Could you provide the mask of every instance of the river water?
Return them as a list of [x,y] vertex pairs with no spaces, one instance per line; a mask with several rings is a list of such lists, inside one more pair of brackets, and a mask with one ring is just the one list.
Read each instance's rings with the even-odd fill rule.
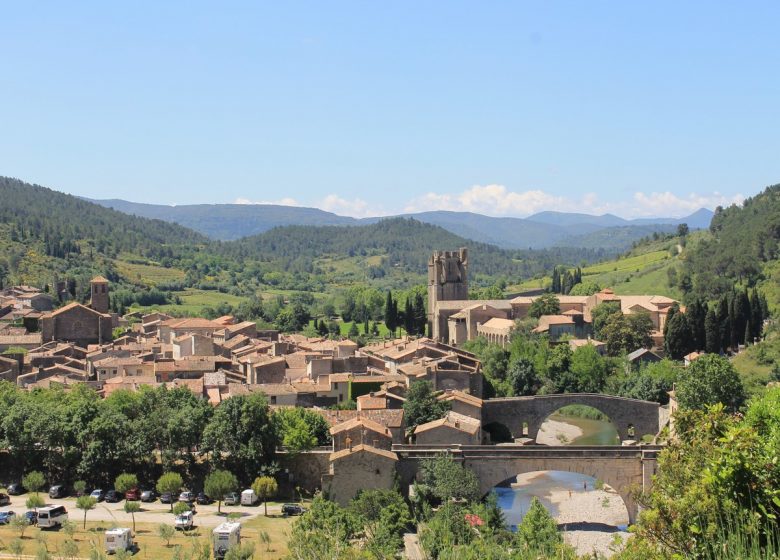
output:
[[[576,473],[556,471],[548,471],[521,476],[522,485],[516,486],[505,485],[494,489],[498,499],[498,505],[503,510],[508,527],[513,528],[520,522],[527,511],[533,498],[537,497],[553,516],[558,516],[558,509],[550,500],[551,492],[557,490],[576,492],[585,490],[593,490],[596,482],[594,478]],[[556,414],[549,417],[553,420],[577,426],[584,433],[571,441],[570,445],[614,445],[619,443],[616,430],[610,422],[606,421],[561,416]],[[588,521],[587,512],[583,512],[583,521]]]

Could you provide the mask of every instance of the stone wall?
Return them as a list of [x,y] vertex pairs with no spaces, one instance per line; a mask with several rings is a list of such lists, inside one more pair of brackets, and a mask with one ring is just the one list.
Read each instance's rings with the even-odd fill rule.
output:
[[330,464],[329,460],[330,456],[330,450],[317,450],[293,455],[282,452],[278,454],[281,466],[289,470],[292,475],[292,485],[299,487],[308,493],[313,493],[321,489],[322,479],[322,475],[329,472]]
[[330,481],[327,488],[323,488],[330,498],[342,505],[347,505],[352,498],[362,489],[392,489],[396,478],[396,465],[397,461],[388,457],[363,450],[354,452],[333,462]]

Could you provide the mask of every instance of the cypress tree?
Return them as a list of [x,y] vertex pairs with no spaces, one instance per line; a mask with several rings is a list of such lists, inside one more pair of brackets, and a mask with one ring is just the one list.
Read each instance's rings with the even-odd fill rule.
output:
[[717,318],[720,331],[720,351],[725,352],[730,344],[731,328],[728,299],[725,295],[721,297],[718,303]]
[[553,268],[552,277],[552,282],[551,291],[554,293],[560,293],[561,286],[561,282],[559,270],[557,266]]
[[716,354],[720,352],[721,348],[720,329],[716,313],[714,309],[709,309],[706,314],[705,323],[705,345],[704,347],[706,352]]
[[427,324],[427,318],[424,301],[422,295],[418,293],[415,297],[414,306],[414,312],[415,326],[416,334],[425,335],[425,328]]
[[751,334],[751,339],[758,339],[761,337],[763,324],[763,315],[760,297],[756,288],[754,286],[750,300],[750,312]]
[[672,358],[678,360],[682,358],[691,351],[692,342],[691,337],[691,331],[685,314],[677,312],[669,322],[667,332],[664,341],[664,348],[666,353]]
[[415,329],[413,309],[412,306],[411,298],[407,297],[406,299],[403,316],[403,320],[404,328],[409,336],[414,334]]
[[393,299],[391,291],[388,290],[385,305],[384,321],[387,327],[394,336],[398,324],[397,315],[397,305],[394,299]]

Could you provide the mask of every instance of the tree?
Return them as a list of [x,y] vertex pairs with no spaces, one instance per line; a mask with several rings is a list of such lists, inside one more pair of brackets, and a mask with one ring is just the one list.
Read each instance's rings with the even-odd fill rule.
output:
[[204,431],[202,441],[202,449],[212,453],[215,466],[229,470],[242,479],[249,480],[256,476],[259,469],[272,460],[279,442],[277,431],[270,417],[270,412],[266,398],[261,393],[254,393],[249,395],[233,397],[222,402],[216,409]]
[[536,394],[541,383],[538,376],[533,362],[529,359],[525,357],[521,357],[516,360],[512,361],[509,367],[508,377],[512,386],[512,394],[515,396],[524,396]]
[[448,457],[444,456],[435,458],[422,460],[422,466],[423,483],[431,488],[433,495],[443,501],[448,501],[452,499],[464,499],[468,501],[474,501],[479,499],[481,494],[478,479],[473,471],[459,464]]
[[356,339],[359,335],[359,331],[356,322],[352,322],[347,334],[348,338],[352,339]]
[[133,526],[133,533],[136,529],[135,523],[135,519],[134,515],[141,510],[140,503],[136,501],[128,501],[126,500],[124,504],[124,509],[125,513],[131,514]]
[[94,497],[87,495],[83,495],[78,497],[76,503],[76,507],[84,511],[83,528],[86,529],[86,524],[87,512],[95,508],[97,501]]
[[664,348],[667,355],[674,359],[679,360],[689,353],[694,347],[691,327],[687,317],[687,313],[677,312],[666,322],[664,341]]
[[705,351],[708,353],[717,354],[721,351],[720,328],[715,309],[710,308],[706,313],[705,324]]
[[[175,472],[165,472],[158,480],[156,486],[157,492],[161,494],[165,493],[169,493],[174,496],[178,494],[183,485],[182,476]],[[171,501],[171,511],[173,511],[173,498]]]
[[175,505],[173,503],[172,513],[177,516],[192,510],[192,506],[189,503],[180,501],[176,501]]
[[23,487],[29,492],[38,493],[42,489],[45,484],[45,477],[41,472],[37,471],[32,471],[23,477],[22,482]]
[[27,499],[25,504],[28,509],[33,509],[37,511],[37,509],[44,506],[46,502],[37,494],[31,494]]
[[167,524],[159,524],[157,528],[157,536],[166,542],[166,547],[170,548],[170,543],[171,539],[175,536],[175,529],[171,526]]
[[127,473],[123,473],[118,476],[115,480],[114,487],[117,491],[123,493],[121,494],[126,494],[128,490],[134,489],[138,487],[138,479],[136,475]]
[[621,354],[652,345],[650,334],[653,324],[648,313],[638,313],[627,315],[618,312],[609,315],[601,329],[600,338],[606,345],[607,353],[611,356],[617,356]]
[[429,381],[425,380],[412,382],[407,393],[406,400],[403,405],[404,416],[408,432],[412,432],[416,426],[444,417],[449,408],[449,403],[437,400],[433,392],[433,386]]
[[563,540],[557,528],[557,522],[535,496],[531,502],[528,512],[524,516],[517,529],[516,538],[522,547],[535,553],[550,556],[554,555],[556,548],[562,544]]
[[302,407],[284,408],[275,411],[272,418],[277,433],[277,437],[288,453],[296,453],[309,450],[318,445],[327,445],[330,441],[329,425],[322,416]]
[[264,514],[267,518],[267,502],[268,498],[275,496],[278,491],[278,486],[277,482],[273,477],[267,476],[263,476],[255,479],[252,485],[252,489],[255,493],[264,503]]
[[543,294],[535,299],[530,306],[528,311],[528,315],[534,318],[538,318],[543,315],[555,315],[560,313],[560,304],[558,298],[553,294]]
[[621,308],[619,302],[608,301],[597,305],[591,312],[594,335],[598,340],[603,340],[602,330],[611,316],[618,314],[622,314]]
[[606,360],[603,358],[592,344],[586,344],[577,348],[572,354],[569,369],[575,387],[570,390],[573,392],[592,393],[601,393],[608,376],[608,366]]
[[390,558],[395,556],[402,543],[402,535],[412,523],[411,516],[407,505],[403,498],[396,490],[388,489],[376,489],[372,490],[363,490],[349,503],[349,509],[362,526],[367,539],[366,548],[378,558]]
[[78,480],[74,482],[73,486],[75,493],[76,491],[77,496],[83,495],[85,493],[87,486],[85,481],[83,480]]
[[714,354],[707,354],[700,357],[680,372],[676,387],[676,395],[680,408],[693,409],[702,409],[709,405],[721,403],[730,411],[735,411],[739,409],[745,400],[745,392],[740,377],[729,360]]
[[682,237],[688,235],[689,231],[689,227],[686,223],[682,223],[677,225],[677,236]]
[[25,515],[18,515],[11,518],[10,523],[13,529],[18,535],[20,539],[24,539],[24,534],[30,525],[30,523]]
[[204,492],[213,499],[217,500],[218,504],[218,513],[221,513],[221,504],[225,495],[238,489],[238,481],[232,473],[226,470],[215,470],[206,477],[204,484]]

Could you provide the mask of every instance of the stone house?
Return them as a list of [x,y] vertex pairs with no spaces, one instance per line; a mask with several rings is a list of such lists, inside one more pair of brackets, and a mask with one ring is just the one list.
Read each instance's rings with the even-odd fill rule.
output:
[[366,418],[360,418],[356,417],[334,426],[330,430],[333,442],[333,448],[334,452],[360,445],[367,445],[379,449],[391,450],[392,444],[392,435],[388,428]]
[[445,444],[478,445],[482,443],[481,428],[481,422],[476,419],[451,411],[443,418],[419,425],[414,429],[414,440],[417,445],[436,445]]
[[175,338],[172,343],[173,349],[173,358],[178,359],[190,356],[213,356],[215,352],[213,339],[209,336],[197,333],[187,333]]
[[330,498],[344,506],[363,489],[389,489],[393,488],[396,476],[397,455],[389,450],[379,449],[366,445],[359,445],[335,452],[330,455],[330,473],[323,477],[323,490],[327,492]]
[[42,340],[45,342],[49,341],[60,340],[73,342],[83,347],[93,344],[97,344],[112,341],[112,318],[110,314],[102,313],[78,303],[74,302],[57,310],[42,316],[41,321]]

